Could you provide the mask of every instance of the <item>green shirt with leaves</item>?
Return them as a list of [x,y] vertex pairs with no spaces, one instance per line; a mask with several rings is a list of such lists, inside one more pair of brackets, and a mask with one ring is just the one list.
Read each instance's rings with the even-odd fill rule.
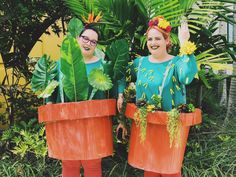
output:
[[133,78],[132,80],[136,80],[136,101],[140,99],[144,99],[150,103],[152,103],[152,95],[160,95],[162,98],[162,109],[165,111],[170,111],[174,107],[186,103],[186,92],[185,85],[190,84],[194,77],[197,72],[197,67],[196,60],[194,55],[184,55],[182,56],[174,56],[171,60],[159,63],[155,63],[150,61],[149,56],[147,56],[135,59],[134,61],[130,63],[130,68],[129,72]]

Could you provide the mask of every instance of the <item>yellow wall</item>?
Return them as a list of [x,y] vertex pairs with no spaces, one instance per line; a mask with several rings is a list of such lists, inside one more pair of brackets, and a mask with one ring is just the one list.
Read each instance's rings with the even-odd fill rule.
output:
[[60,46],[64,37],[64,35],[62,34],[60,34],[60,37],[53,33],[51,29],[48,30],[51,32],[51,35],[49,35],[43,34],[40,39],[42,42],[39,41],[37,42],[32,50],[29,55],[31,57],[40,57],[44,54],[50,55],[51,57],[51,59],[58,59],[60,56]]
[[[29,55],[30,59],[32,57],[40,57],[44,54],[51,56],[51,59],[57,60],[60,56],[60,46],[65,35],[61,34],[60,33],[60,37],[53,33],[51,28],[50,26],[48,30],[52,34],[50,35],[43,34],[40,38],[40,41],[37,42],[31,51]],[[2,58],[0,55],[0,81],[1,83],[4,77],[5,73]],[[59,24],[60,26],[60,22],[58,22]]]
[[[30,59],[32,57],[40,57],[44,54],[50,55],[51,59],[57,60],[60,56],[60,46],[65,35],[61,34],[60,33],[60,37],[53,33],[51,28],[49,27],[48,31],[52,34],[50,35],[43,34],[40,38],[41,41],[38,41],[35,45],[31,51],[29,55]],[[0,57],[0,84],[1,84],[6,73],[5,72],[1,55]],[[4,100],[2,96],[0,94],[0,102],[4,104]],[[7,72],[8,72],[8,75],[11,75],[12,70],[9,69]],[[0,112],[4,111],[1,108],[0,107]],[[60,26],[60,24],[62,22],[58,22]],[[23,80],[21,83],[24,82]]]

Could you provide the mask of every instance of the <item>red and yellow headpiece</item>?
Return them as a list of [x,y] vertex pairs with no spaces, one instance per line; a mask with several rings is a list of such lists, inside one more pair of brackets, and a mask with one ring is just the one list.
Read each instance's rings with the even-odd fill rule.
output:
[[166,20],[165,20],[163,16],[159,16],[155,17],[149,21],[148,25],[149,27],[149,29],[153,27],[156,27],[162,30],[167,33],[170,33],[172,28],[170,24],[170,22],[169,22]]

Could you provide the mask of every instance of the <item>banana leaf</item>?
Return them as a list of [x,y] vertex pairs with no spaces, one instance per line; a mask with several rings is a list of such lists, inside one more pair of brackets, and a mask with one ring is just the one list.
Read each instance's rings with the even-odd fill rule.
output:
[[128,66],[129,58],[129,48],[127,40],[123,39],[119,40],[117,40],[114,42],[107,48],[106,53],[111,62],[110,67],[112,68],[113,74],[112,79],[115,80],[120,80],[124,77],[126,68],[127,64]]
[[82,22],[78,19],[76,18],[72,18],[69,23],[68,26],[69,33],[75,38],[80,34],[84,27]]
[[67,36],[64,40],[61,47],[61,73],[62,71],[64,77],[62,83],[63,81],[63,87],[66,95],[69,99],[71,101],[76,101],[87,100],[88,94],[88,89],[89,87],[88,80],[86,72],[86,68],[81,51],[79,45],[76,40],[76,39],[71,36]]
[[51,61],[49,56],[48,58],[47,55],[43,55],[38,61],[36,65],[35,64],[35,69],[33,72],[33,76],[31,80],[31,87],[34,93],[35,92],[43,92],[51,81],[54,79],[57,74],[57,65],[55,61]]

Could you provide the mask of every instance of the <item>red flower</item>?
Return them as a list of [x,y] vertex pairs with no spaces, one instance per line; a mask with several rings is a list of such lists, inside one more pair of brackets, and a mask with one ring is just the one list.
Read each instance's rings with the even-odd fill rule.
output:
[[166,30],[165,31],[169,33],[171,30],[172,29],[171,26],[166,27]]
[[158,19],[155,20],[153,25],[156,26],[158,25]]
[[148,24],[149,27],[153,26],[153,20],[150,20]]

